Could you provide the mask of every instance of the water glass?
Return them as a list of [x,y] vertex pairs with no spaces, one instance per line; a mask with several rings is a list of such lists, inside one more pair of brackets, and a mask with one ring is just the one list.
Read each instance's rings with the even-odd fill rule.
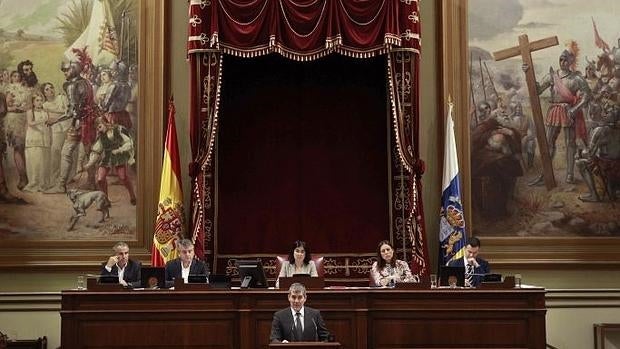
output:
[[437,286],[437,275],[435,274],[431,274],[430,277],[430,287],[432,288],[436,288]]
[[515,281],[515,287],[519,288],[521,287],[521,283],[522,275],[520,274],[516,274],[514,275]]
[[450,288],[456,288],[457,286],[457,277],[452,275],[451,274],[448,278],[448,283]]
[[83,275],[79,275],[77,278],[77,290],[85,290],[85,279]]

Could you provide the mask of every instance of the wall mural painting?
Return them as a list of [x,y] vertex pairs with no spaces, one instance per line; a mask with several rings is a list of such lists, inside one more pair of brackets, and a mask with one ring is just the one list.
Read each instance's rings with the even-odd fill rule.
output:
[[0,239],[24,240],[121,240],[136,239],[136,187],[135,146],[138,117],[137,104],[138,95],[136,21],[139,3],[134,0],[40,0],[26,7],[23,0],[0,0],[0,165]]
[[[620,24],[620,3],[615,0],[586,1],[574,0],[469,0],[469,37],[470,111],[472,208],[474,221],[474,234],[501,237],[620,237],[620,225],[617,218],[620,214]],[[520,51],[513,58],[497,60],[499,52],[519,45],[519,37],[526,33],[530,42],[556,37],[558,44],[539,45],[531,54],[532,66],[523,61]],[[539,138],[548,142],[547,167],[551,173],[546,172],[535,125],[535,102],[530,93],[538,95],[541,107]],[[528,69],[534,72],[536,83],[531,92],[527,85]],[[549,178],[555,179],[556,186],[549,186]]]

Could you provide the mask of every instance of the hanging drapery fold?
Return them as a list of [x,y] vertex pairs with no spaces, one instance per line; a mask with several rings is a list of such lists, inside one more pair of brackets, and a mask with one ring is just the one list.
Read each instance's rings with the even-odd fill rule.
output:
[[[192,154],[192,160],[190,164],[189,173],[192,178],[192,198],[190,208],[192,225],[191,230],[199,245],[210,240],[215,213],[213,203],[213,176],[210,165],[215,141],[215,135],[217,130],[222,66],[222,54],[215,51],[209,51],[201,54],[190,56],[191,73],[190,84],[190,97],[192,102],[190,109],[190,139]],[[203,251],[207,251],[210,246],[201,246]]]
[[191,85],[190,132],[192,151],[190,174],[192,178],[192,232],[205,238],[207,252],[213,243],[211,236],[215,225],[213,159],[217,131],[219,100],[222,75],[222,59],[224,54],[250,58],[275,53],[296,61],[310,61],[335,53],[356,58],[367,58],[382,54],[387,54],[387,67],[394,132],[396,136],[396,146],[401,164],[407,173],[407,204],[406,238],[412,242],[412,267],[423,276],[429,272],[421,196],[421,178],[424,168],[418,152],[420,31],[418,1],[414,0],[190,0],[189,5],[187,50],[191,68]]
[[[193,0],[190,7],[188,54],[215,49],[227,54],[243,57],[254,57],[271,53],[278,53],[288,58],[303,61],[317,59],[333,52],[356,58],[366,58],[389,52],[394,47],[419,52],[419,23],[417,12],[417,1],[409,0],[402,1],[388,0],[357,1],[333,0],[258,0],[249,2],[217,0],[201,1]],[[407,12],[408,7],[414,7],[414,11]]]

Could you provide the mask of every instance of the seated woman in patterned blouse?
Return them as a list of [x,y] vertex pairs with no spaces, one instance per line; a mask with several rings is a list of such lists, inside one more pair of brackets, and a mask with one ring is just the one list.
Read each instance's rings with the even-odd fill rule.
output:
[[389,286],[399,282],[420,282],[418,275],[413,275],[407,263],[401,260],[396,259],[394,255],[394,249],[391,243],[387,240],[383,240],[378,244],[377,255],[377,261],[373,263],[370,273],[375,286]]
[[304,241],[297,240],[293,245],[289,253],[287,261],[283,261],[276,283],[276,289],[279,285],[279,277],[290,277],[296,274],[308,274],[313,277],[318,277],[317,269],[314,261],[311,260],[311,253],[309,248]]

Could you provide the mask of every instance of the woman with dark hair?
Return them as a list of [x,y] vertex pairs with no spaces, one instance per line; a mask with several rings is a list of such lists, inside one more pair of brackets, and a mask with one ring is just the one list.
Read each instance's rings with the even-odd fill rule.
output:
[[377,253],[377,261],[372,264],[371,271],[371,277],[375,286],[384,286],[393,285],[399,282],[420,282],[419,276],[413,275],[407,263],[401,260],[396,259],[394,255],[394,249],[391,243],[387,240],[383,240],[378,244]]
[[298,240],[293,245],[291,250],[289,251],[288,260],[283,262],[276,283],[276,289],[279,285],[279,277],[290,277],[296,274],[308,274],[313,277],[319,277],[315,263],[311,259],[311,253],[309,248],[305,242]]

